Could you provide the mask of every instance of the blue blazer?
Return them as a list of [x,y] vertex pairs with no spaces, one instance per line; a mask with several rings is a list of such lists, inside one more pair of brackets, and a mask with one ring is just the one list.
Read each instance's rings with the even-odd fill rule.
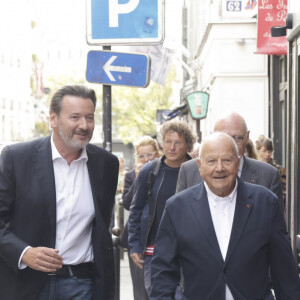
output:
[[[32,300],[36,299],[48,275],[44,273],[28,268],[18,270],[18,262],[21,254],[26,246],[42,246],[54,248],[56,235],[56,201],[55,186],[50,137],[46,137],[23,143],[15,144],[7,147],[2,151],[0,161],[0,299],[11,300]],[[92,144],[88,144],[86,148],[88,157],[87,165],[90,179],[95,208],[95,220],[93,224],[92,235],[96,279],[95,290],[95,299],[114,300],[114,272],[113,251],[110,232],[108,231],[117,183],[118,175],[118,159],[110,153]]]
[[230,240],[226,257],[224,261],[219,247],[212,220],[206,192],[203,182],[195,186],[178,193],[168,200],[159,229],[156,241],[152,263],[152,279],[151,300],[172,300],[173,296],[180,278],[180,265],[182,268],[184,279],[184,300],[225,300],[225,284],[229,287],[235,300],[269,300],[274,299],[270,289],[270,273],[277,300],[300,300],[300,282],[283,216],[278,199],[273,193],[264,187],[242,182],[238,177],[238,186],[235,212]]

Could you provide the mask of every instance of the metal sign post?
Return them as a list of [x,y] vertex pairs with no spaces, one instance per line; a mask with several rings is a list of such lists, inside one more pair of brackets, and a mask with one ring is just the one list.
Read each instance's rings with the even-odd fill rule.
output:
[[[112,136],[111,132],[112,132],[111,111],[111,97],[112,99],[111,92],[111,86],[109,85],[103,85],[103,148],[110,152],[112,152]],[[104,51],[105,50],[109,50],[112,48],[109,46],[103,46]]]

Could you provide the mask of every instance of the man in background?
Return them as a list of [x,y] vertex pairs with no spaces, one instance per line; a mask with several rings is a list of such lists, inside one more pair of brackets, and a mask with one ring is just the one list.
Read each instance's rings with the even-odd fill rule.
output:
[[[151,280],[151,263],[156,235],[161,218],[167,199],[174,195],[180,166],[184,162],[190,159],[189,153],[192,149],[195,141],[195,137],[187,123],[180,121],[170,121],[163,124],[161,128],[162,143],[164,154],[162,158],[154,160],[144,165],[140,171],[135,183],[135,188],[133,201],[130,210],[128,225],[130,254],[135,264],[140,268],[144,268],[144,273],[145,287],[149,295],[150,292]],[[180,297],[179,291],[176,296]]]
[[[216,121],[213,131],[216,132],[224,132],[231,136],[235,141],[237,145],[240,158],[240,162],[239,166],[238,175],[243,181],[264,186],[266,187],[276,194],[279,200],[283,212],[284,209],[282,187],[280,175],[277,169],[266,163],[246,157],[244,155],[246,145],[248,141],[250,132],[243,117],[234,112]],[[198,170],[197,159],[194,159],[181,165],[179,173],[176,190],[178,192],[195,185],[203,181]]]

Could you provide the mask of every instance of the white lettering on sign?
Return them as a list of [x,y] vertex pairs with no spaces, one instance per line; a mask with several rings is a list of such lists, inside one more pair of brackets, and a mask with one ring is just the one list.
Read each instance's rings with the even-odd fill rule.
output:
[[276,6],[278,10],[283,9],[287,10],[287,5],[284,5],[283,0],[278,0],[278,2],[277,6]]
[[140,0],[128,0],[130,1],[124,4],[120,4],[119,5],[118,0],[109,0],[109,27],[119,27],[119,14],[127,14],[135,10],[138,5]]
[[285,20],[287,15],[287,10],[283,9],[284,10],[280,10],[277,14],[277,21],[280,22]]
[[116,81],[112,74],[111,73],[112,71],[117,72],[131,73],[131,67],[123,66],[112,66],[112,64],[115,60],[118,57],[116,56],[111,56],[110,58],[103,67],[103,69],[111,81]]
[[259,6],[259,9],[265,9],[270,10],[268,9],[273,9],[273,5],[268,3],[269,0],[262,0],[261,6]]
[[242,5],[241,1],[227,1],[227,11],[233,12],[237,11],[241,11],[242,9]]
[[273,22],[273,16],[269,13],[267,13],[267,17],[265,19],[266,22]]

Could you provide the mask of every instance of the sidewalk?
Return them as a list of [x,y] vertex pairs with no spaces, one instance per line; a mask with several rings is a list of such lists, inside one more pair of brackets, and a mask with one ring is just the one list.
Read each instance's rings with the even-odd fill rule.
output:
[[[133,300],[133,290],[131,277],[130,272],[128,257],[127,251],[124,251],[123,257],[124,258],[120,260],[120,300]],[[119,211],[118,208],[115,208],[115,224],[121,228],[123,228],[123,227],[127,220],[129,215],[129,213],[127,210],[123,209],[123,223],[120,227],[118,224],[119,219],[118,216]],[[120,201],[116,201],[117,204]]]
[[124,257],[120,262],[120,300],[133,300],[133,291],[131,278],[127,252],[124,252]]

